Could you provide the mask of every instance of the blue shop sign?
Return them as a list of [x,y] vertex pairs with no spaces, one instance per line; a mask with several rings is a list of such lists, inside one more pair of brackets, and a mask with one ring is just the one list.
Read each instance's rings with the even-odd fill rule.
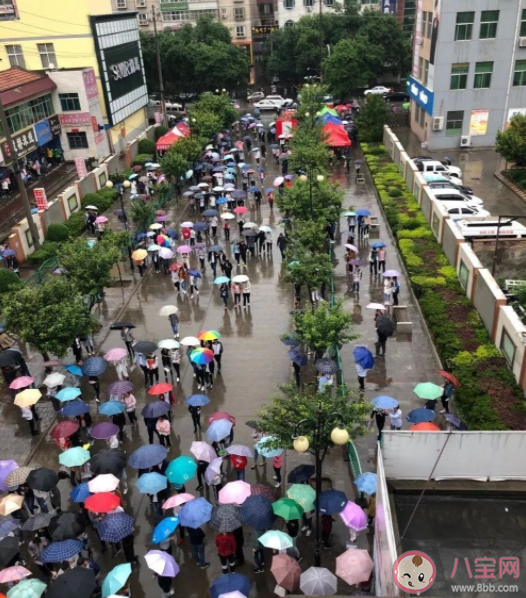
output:
[[431,116],[433,115],[434,93],[425,87],[415,79],[413,77],[409,76],[407,80],[407,90],[410,96],[425,112]]
[[38,146],[42,146],[44,145],[53,139],[53,135],[49,121],[46,119],[34,125],[35,132],[37,139]]

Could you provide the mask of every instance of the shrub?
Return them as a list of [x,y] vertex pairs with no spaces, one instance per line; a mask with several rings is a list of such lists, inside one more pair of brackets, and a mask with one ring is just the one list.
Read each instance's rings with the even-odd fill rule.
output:
[[51,242],[59,242],[57,243],[63,242],[67,240],[69,236],[69,232],[67,227],[63,224],[50,224],[47,231],[46,239]]
[[6,268],[2,268],[0,271],[0,294],[6,293],[10,291],[16,290],[22,286],[22,282],[16,273]]
[[[161,138],[161,137],[167,133],[169,129],[163,126],[157,126],[154,131],[155,142],[156,141]],[[147,153],[149,152],[144,152]]]
[[150,140],[151,139],[142,139],[139,143],[138,149],[139,153],[139,155],[144,154],[151,155],[155,155],[156,148],[155,147],[155,142]]
[[432,277],[416,276],[412,276],[412,282],[416,285],[426,288],[434,288],[440,286],[445,286],[446,282],[445,278],[441,277]]
[[402,196],[402,192],[397,188],[395,187],[393,187],[389,189],[388,194],[391,196],[389,197],[397,198]]
[[67,229],[70,237],[75,238],[81,235],[85,228],[85,220],[83,212],[76,212],[71,214],[69,218],[64,225]]
[[32,253],[28,258],[28,262],[32,264],[39,265],[47,260],[57,256],[59,250],[60,244],[56,242],[52,242],[47,240],[42,244],[41,248]]
[[96,193],[89,193],[83,198],[82,203],[82,207],[84,208],[88,205],[93,205],[98,208],[98,213],[101,214],[110,208],[114,201],[115,193],[118,198],[118,191],[111,189],[112,190],[106,189],[108,190],[103,190]]
[[429,239],[434,238],[433,232],[428,228],[421,226],[412,230],[409,229],[405,230],[399,230],[397,233],[398,238],[421,239]]
[[138,154],[133,163],[133,165],[139,165],[144,166],[147,161],[149,161],[153,160],[154,155],[152,154]]

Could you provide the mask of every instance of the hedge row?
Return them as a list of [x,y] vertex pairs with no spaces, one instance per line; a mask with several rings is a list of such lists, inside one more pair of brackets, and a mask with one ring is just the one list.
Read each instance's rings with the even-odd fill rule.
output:
[[526,404],[524,396],[504,358],[492,342],[480,317],[460,285],[455,268],[449,265],[448,259],[437,241],[419,206],[383,145],[362,145],[362,150],[376,186],[387,219],[397,239],[399,249],[408,271],[411,284],[419,289],[419,302],[437,350],[442,360],[450,360],[453,365],[453,373],[462,384],[455,394],[455,402],[459,414],[471,430],[526,430]]

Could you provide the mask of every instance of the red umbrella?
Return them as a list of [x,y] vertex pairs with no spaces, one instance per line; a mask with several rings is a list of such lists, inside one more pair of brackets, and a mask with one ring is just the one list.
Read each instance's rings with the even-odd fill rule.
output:
[[159,383],[154,385],[149,389],[148,394],[153,395],[160,395],[173,390],[173,385],[166,383]]
[[136,165],[132,168],[133,172],[137,173],[141,171],[142,170],[142,166],[140,165]]
[[182,264],[178,263],[174,263],[170,265],[169,270],[173,272],[179,270],[182,266]]
[[296,560],[285,554],[278,554],[273,557],[271,566],[271,570],[278,584],[291,592],[294,592],[299,589],[300,583],[301,569]]
[[85,502],[86,509],[95,513],[107,513],[113,510],[120,505],[120,498],[114,494],[109,492],[101,492],[88,497]]
[[424,422],[426,423],[421,423],[414,425],[410,427],[410,431],[440,431],[440,428],[433,424],[428,422]]
[[263,496],[267,498],[273,502],[276,498],[276,492],[274,488],[266,484],[258,483],[252,486],[251,491],[251,496],[259,495]]
[[79,430],[79,425],[77,422],[67,421],[63,421],[54,426],[50,433],[50,436],[55,439],[63,438],[67,438]]
[[436,372],[445,379],[449,381],[457,388],[460,386],[460,383],[456,377],[450,373],[446,371],[441,370]]
[[340,111],[343,112],[347,110],[348,106],[346,105],[336,105],[334,109],[340,112]]
[[227,412],[216,412],[209,416],[208,419],[208,423],[209,425],[213,422],[217,420],[225,419],[229,421],[234,425],[235,425],[236,421],[234,416],[233,416]]

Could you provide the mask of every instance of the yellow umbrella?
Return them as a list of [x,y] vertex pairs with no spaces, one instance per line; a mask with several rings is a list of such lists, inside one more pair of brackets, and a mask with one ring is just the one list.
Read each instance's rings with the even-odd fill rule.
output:
[[146,250],[142,249],[137,249],[139,250],[135,250],[132,254],[132,259],[136,261],[140,261],[145,259],[147,257],[148,253]]
[[154,223],[149,226],[150,231],[151,230],[159,230],[164,226],[160,223]]
[[24,497],[20,495],[14,494],[9,494],[3,497],[0,501],[0,515],[6,516],[22,508]]
[[29,388],[17,394],[15,399],[14,404],[20,407],[27,407],[36,404],[42,396],[41,392],[37,389],[33,389]]

